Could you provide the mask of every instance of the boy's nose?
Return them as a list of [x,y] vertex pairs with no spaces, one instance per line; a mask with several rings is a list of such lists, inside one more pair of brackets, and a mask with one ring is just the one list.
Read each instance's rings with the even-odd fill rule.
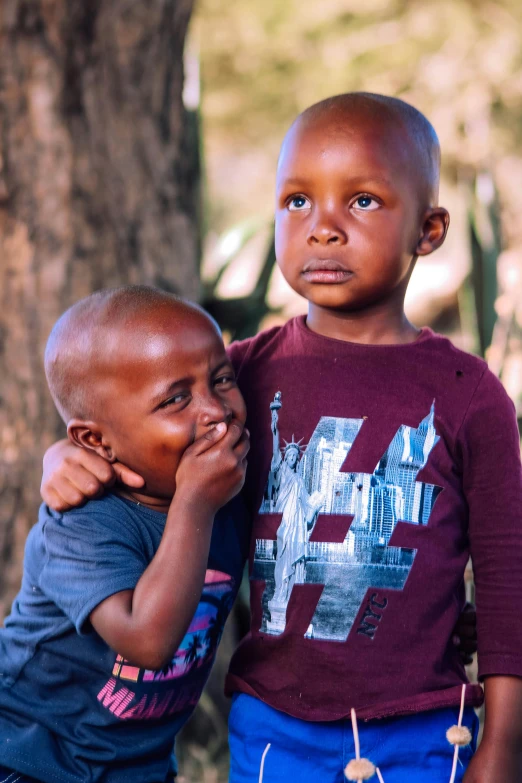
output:
[[316,222],[314,226],[310,229],[307,240],[310,245],[342,245],[347,243],[347,235],[345,231],[337,225],[333,219],[325,216]]
[[223,421],[228,424],[233,417],[233,413],[229,405],[222,399],[219,396],[211,394],[204,400],[202,400],[200,421],[203,426],[213,426]]

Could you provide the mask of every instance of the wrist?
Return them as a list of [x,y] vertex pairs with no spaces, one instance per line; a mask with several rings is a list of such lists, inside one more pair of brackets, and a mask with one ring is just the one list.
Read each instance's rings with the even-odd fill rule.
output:
[[522,755],[522,678],[511,676],[487,676],[484,683],[485,697],[485,717],[483,737],[482,743],[495,754],[495,748],[504,749],[514,755]]
[[216,513],[218,509],[208,498],[204,497],[203,493],[197,493],[192,490],[186,490],[181,488],[176,490],[170,505],[169,517],[171,513],[189,515],[194,521],[203,524],[207,523],[212,524]]
[[522,778],[522,751],[519,747],[502,745],[496,742],[486,740],[481,742],[473,758],[467,773],[464,779],[466,783],[501,783],[518,783]]
[[513,726],[511,730],[507,730],[499,731],[489,730],[485,727],[480,746],[486,752],[496,754],[499,752],[513,754],[522,760],[522,734],[519,726]]

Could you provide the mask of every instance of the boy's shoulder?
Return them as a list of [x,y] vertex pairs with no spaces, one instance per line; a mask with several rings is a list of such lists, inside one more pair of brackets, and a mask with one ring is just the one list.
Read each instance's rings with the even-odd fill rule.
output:
[[88,548],[104,543],[121,544],[139,550],[143,549],[144,533],[148,542],[151,532],[153,539],[160,540],[166,516],[127,500],[111,492],[99,498],[90,500],[81,506],[61,512],[55,511],[44,504],[40,506],[38,524],[32,529],[33,547],[41,541],[48,542],[51,537],[55,543],[62,539],[65,549],[69,546],[66,540],[84,541]]
[[56,511],[44,504],[40,505],[39,522],[43,526],[49,522],[59,526],[62,525],[75,524],[86,518],[108,524],[121,519],[126,521],[141,517],[140,511],[143,508],[111,492],[108,492],[101,497],[89,500],[81,506],[74,507],[64,511]]
[[434,332],[426,327],[423,331],[429,339],[425,341],[427,351],[431,353],[435,366],[442,371],[447,368],[452,370],[457,379],[461,380],[464,386],[467,379],[475,390],[474,396],[485,396],[491,403],[496,398],[501,398],[512,404],[503,384],[499,379],[490,369],[486,361],[481,357],[456,347],[449,338]]
[[115,531],[119,526],[119,520],[123,521],[125,513],[125,508],[114,495],[108,494],[98,499],[90,500],[81,506],[64,511],[57,511],[49,507],[44,502],[40,505],[37,523],[30,530],[26,540],[24,570],[40,572],[48,553],[48,543],[51,538],[53,542],[53,549],[56,549],[56,542],[62,541],[61,547],[65,554],[70,548],[71,539],[85,538],[85,542],[95,546],[99,539],[101,530],[112,531],[111,535],[116,538]]
[[227,348],[227,352],[232,362],[237,374],[249,362],[266,354],[273,353],[282,343],[287,341],[294,329],[294,323],[296,319],[292,319],[285,324],[272,327],[264,330],[252,337],[231,343]]
[[490,374],[487,363],[483,358],[457,347],[450,338],[435,332],[428,327],[424,327],[418,340],[410,344],[414,349],[420,361],[430,363],[443,374],[450,373],[462,382],[462,386],[477,386],[485,375]]
[[456,438],[473,441],[495,426],[497,430],[518,440],[518,430],[515,406],[499,378],[490,370],[486,361],[482,358],[459,348],[447,337],[436,333],[425,327],[418,342],[410,344],[417,349],[415,357],[418,362],[418,372],[424,375],[430,389],[438,390],[437,399],[442,405],[442,411],[451,412],[460,423],[456,430]]
[[423,327],[419,339],[409,345],[420,347],[437,354],[448,361],[460,363],[470,369],[474,369],[481,374],[486,371],[488,366],[484,359],[476,355],[457,347],[449,337],[438,333],[427,327]]

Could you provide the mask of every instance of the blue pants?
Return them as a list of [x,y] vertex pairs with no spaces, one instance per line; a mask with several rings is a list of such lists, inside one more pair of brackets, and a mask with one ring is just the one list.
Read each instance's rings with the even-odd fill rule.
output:
[[[343,770],[355,754],[351,721],[346,720],[324,723],[303,721],[273,709],[262,702],[245,694],[235,694],[229,719],[229,738],[231,762],[229,783],[259,783],[262,757],[267,745],[272,744],[265,757],[263,783],[294,783],[307,781],[321,783],[346,783]],[[453,748],[446,739],[446,730],[458,721],[458,708],[448,708],[410,716],[358,722],[361,756],[367,758],[379,767],[385,783],[449,783],[453,758]],[[473,745],[459,749],[459,761],[456,782],[460,783],[475,749],[478,730],[478,720],[473,709],[466,708],[463,723],[473,735]]]

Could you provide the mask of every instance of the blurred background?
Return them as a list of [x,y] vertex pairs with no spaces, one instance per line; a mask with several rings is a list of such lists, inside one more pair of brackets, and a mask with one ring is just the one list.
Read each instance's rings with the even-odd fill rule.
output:
[[[263,0],[202,0],[195,6],[189,0],[4,0],[0,5],[0,535],[0,615],[6,612],[19,584],[24,541],[36,517],[43,450],[64,433],[45,388],[41,358],[48,333],[56,318],[74,301],[96,289],[125,282],[146,282],[198,299],[216,316],[229,340],[243,338],[305,310],[303,301],[287,289],[275,265],[272,230],[273,183],[279,144],[293,117],[309,105],[329,95],[352,90],[383,92],[409,101],[427,115],[439,133],[443,154],[441,201],[453,217],[448,239],[441,251],[418,262],[407,297],[410,319],[449,335],[461,348],[483,355],[506,386],[522,418],[522,222],[518,215],[522,201],[522,4],[517,0],[320,0]],[[227,776],[226,722],[227,702],[221,694],[226,661],[249,619],[243,602],[230,620],[211,682],[178,747],[185,781],[219,783]]]

